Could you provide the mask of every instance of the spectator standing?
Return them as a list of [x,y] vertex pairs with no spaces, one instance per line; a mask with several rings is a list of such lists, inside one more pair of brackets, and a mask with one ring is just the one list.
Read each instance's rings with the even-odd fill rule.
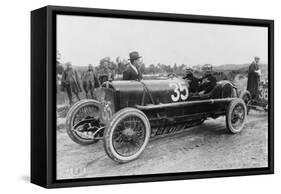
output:
[[247,89],[250,93],[253,100],[255,100],[258,95],[258,89],[261,73],[261,71],[259,65],[260,58],[256,56],[254,59],[254,60],[249,67],[248,74]]
[[77,71],[76,71],[72,68],[72,64],[69,62],[67,62],[66,65],[66,69],[63,71],[62,76],[62,81],[61,79],[62,85],[62,90],[66,92],[69,99],[69,104],[72,105],[73,103],[72,97],[72,93],[74,93],[78,101],[79,100],[80,100],[79,94],[81,91],[80,82]]
[[93,66],[90,64],[89,63],[88,70],[82,74],[81,78],[84,91],[85,91],[86,97],[87,98],[89,99],[90,98],[94,99],[95,98],[94,93],[95,88],[99,87],[99,81],[95,73]]

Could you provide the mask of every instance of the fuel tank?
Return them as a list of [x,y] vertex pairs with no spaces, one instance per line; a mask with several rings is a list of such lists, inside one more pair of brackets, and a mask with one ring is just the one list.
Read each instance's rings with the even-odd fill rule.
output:
[[136,105],[143,105],[156,104],[154,105],[160,104],[171,103],[185,101],[188,99],[189,92],[188,91],[188,84],[185,80],[178,78],[170,78],[172,79],[158,80],[144,80],[138,81],[132,80],[128,81],[126,80],[109,82],[102,86],[113,89],[115,98],[115,104],[116,110],[127,107],[133,107]]

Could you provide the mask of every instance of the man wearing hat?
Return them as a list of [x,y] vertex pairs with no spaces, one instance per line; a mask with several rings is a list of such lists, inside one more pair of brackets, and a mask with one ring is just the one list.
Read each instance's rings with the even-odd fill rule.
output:
[[248,74],[247,89],[250,93],[254,101],[258,94],[258,87],[260,79],[261,73],[261,71],[259,65],[260,58],[256,56],[254,59],[254,60],[249,67]]
[[141,80],[142,78],[142,74],[140,70],[141,62],[140,60],[141,56],[139,56],[139,53],[134,51],[134,52],[129,53],[129,59],[130,63],[129,63],[127,68],[123,73],[123,80]]
[[69,62],[67,62],[66,65],[66,69],[63,71],[62,76],[62,81],[61,79],[63,91],[66,91],[67,95],[69,99],[69,103],[71,106],[73,102],[72,99],[72,94],[73,92],[76,96],[77,100],[80,100],[79,94],[81,91],[80,82],[77,71],[76,71],[72,68],[72,64]]
[[[94,92],[95,88],[99,87],[99,81],[94,71],[92,64],[89,64],[88,69],[87,71],[82,74],[81,79],[83,84],[83,88],[85,92],[86,96],[86,98],[90,98],[94,99]],[[90,92],[90,96],[89,94]]]
[[209,93],[216,85],[216,79],[212,74],[212,65],[210,64],[205,64],[202,68],[204,72],[204,74],[202,78],[200,79],[202,79],[201,83],[199,87],[199,93],[197,94],[201,95]]
[[192,93],[196,93],[198,89],[199,85],[199,79],[195,77],[194,77],[193,73],[193,69],[189,67],[188,66],[185,70],[185,74],[183,78],[183,79],[187,80],[187,81],[189,84],[189,91]]

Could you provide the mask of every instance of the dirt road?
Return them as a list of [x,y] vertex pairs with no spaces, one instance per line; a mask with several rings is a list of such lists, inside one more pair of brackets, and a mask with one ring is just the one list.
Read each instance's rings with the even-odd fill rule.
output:
[[185,130],[181,133],[154,140],[150,142],[143,153],[137,160],[124,164],[118,164],[109,159],[103,149],[103,142],[88,146],[81,146],[71,141],[64,128],[58,130],[57,137],[57,179],[76,178],[111,176],[163,173],[176,172],[184,172],[208,170],[231,169],[255,167],[267,167],[268,149],[267,141],[268,139],[268,118],[266,113],[252,111],[247,118],[246,124],[242,132],[234,135],[226,132],[225,119],[224,117],[214,120],[205,121],[202,125]]

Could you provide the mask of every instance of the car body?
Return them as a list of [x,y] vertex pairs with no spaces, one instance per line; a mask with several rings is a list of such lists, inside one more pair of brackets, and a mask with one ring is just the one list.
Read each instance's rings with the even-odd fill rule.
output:
[[247,112],[251,111],[250,110],[250,109],[259,110],[263,110],[267,112],[268,110],[268,80],[262,80],[259,82],[258,93],[258,97],[257,95],[256,99],[253,99],[251,94],[249,91],[245,91],[241,93],[241,97],[244,101],[247,107]]
[[[159,80],[119,81],[105,82],[102,87],[96,90],[97,100],[87,99],[80,101],[71,107],[67,116],[67,131],[72,140],[79,144],[86,145],[94,143],[99,140],[103,140],[106,153],[113,160],[120,163],[128,162],[135,159],[141,154],[149,140],[154,137],[174,133],[182,129],[202,124],[206,119],[211,118],[215,119],[220,116],[226,116],[226,121],[227,129],[233,133],[237,133],[241,131],[244,125],[246,108],[244,101],[238,97],[237,90],[231,82],[226,80],[219,81],[212,91],[207,94],[200,95],[189,93],[188,86],[188,81],[177,77],[173,77]],[[81,133],[87,133],[91,136],[82,136]]]

